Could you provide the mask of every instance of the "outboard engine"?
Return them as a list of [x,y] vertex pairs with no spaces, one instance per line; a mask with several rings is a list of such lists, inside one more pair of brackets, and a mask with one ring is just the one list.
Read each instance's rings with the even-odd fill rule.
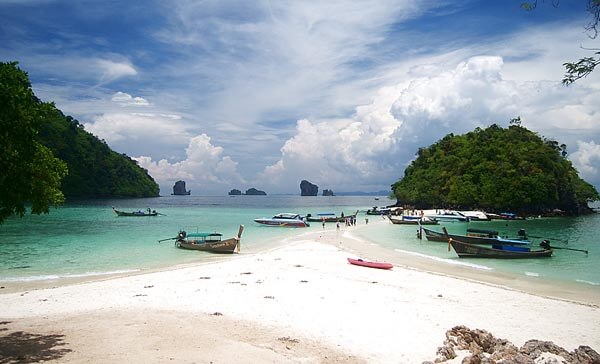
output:
[[187,234],[185,231],[180,231],[178,234],[178,240],[182,240],[186,238]]

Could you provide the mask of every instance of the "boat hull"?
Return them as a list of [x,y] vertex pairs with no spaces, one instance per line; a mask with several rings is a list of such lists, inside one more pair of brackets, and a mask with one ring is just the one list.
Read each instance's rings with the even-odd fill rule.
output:
[[393,266],[393,264],[385,262],[368,261],[361,259],[359,259],[347,258],[348,262],[353,265],[361,266],[365,267],[381,269],[391,269]]
[[495,245],[493,244],[510,245],[529,245],[531,241],[525,240],[507,239],[496,237],[491,237],[473,236],[467,235],[447,234],[439,232],[425,228],[423,228],[427,240],[431,241],[448,242],[448,237],[465,243],[472,244]]
[[321,215],[313,216],[309,214],[305,217],[308,222],[345,222],[347,218],[351,218],[355,219],[356,218],[356,214],[343,216],[327,215]]
[[183,240],[177,240],[175,243],[177,247],[182,249],[204,251],[216,253],[229,254],[234,253],[236,249],[239,245],[240,239],[238,238],[232,238],[216,242],[197,242],[193,240],[189,239]]
[[240,224],[237,236],[224,240],[220,240],[221,233],[199,234],[191,234],[188,236],[185,232],[181,232],[178,234],[179,238],[175,242],[175,246],[182,249],[202,251],[225,254],[231,254],[236,251],[239,252],[240,248],[240,241],[245,226]]
[[399,218],[395,218],[389,215],[388,214],[388,218],[393,224],[404,225],[437,225],[440,223],[436,220],[431,219],[415,218],[404,218],[406,217]]
[[285,220],[265,219],[254,219],[255,222],[259,224],[267,226],[280,227],[306,227],[310,225],[306,222],[301,220]]
[[118,216],[144,217],[145,216],[157,216],[158,214],[158,212],[152,212],[148,213],[144,212],[126,212],[117,210],[113,208],[113,210],[116,214]]
[[467,243],[452,239],[450,239],[449,243],[460,258],[485,258],[508,259],[515,259],[538,258],[550,257],[554,253],[552,249],[537,250],[533,251],[524,249],[505,248],[501,246],[491,247],[485,247]]

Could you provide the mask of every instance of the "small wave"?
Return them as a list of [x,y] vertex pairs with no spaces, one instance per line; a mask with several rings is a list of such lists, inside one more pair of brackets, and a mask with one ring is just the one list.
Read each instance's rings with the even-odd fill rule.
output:
[[424,254],[415,252],[398,249],[393,250],[406,254],[420,257],[442,262],[449,264],[459,265],[484,270],[491,271],[494,269],[489,267],[480,265],[457,260],[455,259],[450,259],[437,257]]
[[527,276],[535,277],[539,277],[540,276],[539,274],[534,272],[530,272],[526,271],[525,274]]
[[576,282],[592,285],[597,286],[599,286],[600,284],[599,282],[594,282],[585,280],[577,279]]
[[120,270],[104,272],[89,272],[77,274],[51,275],[25,276],[27,277],[12,277],[0,278],[0,281],[11,282],[27,282],[42,281],[58,279],[71,278],[79,278],[120,274],[138,272],[140,269],[131,269],[127,270]]
[[342,236],[345,238],[351,239],[360,242],[364,242],[364,240],[358,237],[354,236],[351,232],[345,231],[344,231]]

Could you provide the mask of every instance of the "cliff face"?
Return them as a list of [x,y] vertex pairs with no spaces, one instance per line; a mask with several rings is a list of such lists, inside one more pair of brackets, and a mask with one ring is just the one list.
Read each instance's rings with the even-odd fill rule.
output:
[[301,194],[301,196],[317,196],[318,194],[318,186],[314,184],[313,184],[306,180],[302,180],[300,184]]

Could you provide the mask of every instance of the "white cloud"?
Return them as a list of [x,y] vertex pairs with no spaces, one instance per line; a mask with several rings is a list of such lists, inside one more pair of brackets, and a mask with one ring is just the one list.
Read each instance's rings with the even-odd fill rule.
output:
[[180,121],[180,117],[176,115],[171,115],[147,113],[111,113],[109,114],[103,114],[95,117],[93,122],[84,124],[86,130],[112,144],[118,142],[125,140],[135,141],[140,140],[152,143],[160,142],[165,143],[181,143],[181,139],[189,140],[189,134],[185,131],[185,127]]
[[578,148],[576,152],[570,154],[569,158],[577,170],[579,171],[580,177],[589,182],[596,185],[600,184],[600,145],[593,141],[587,142],[581,141],[577,143]]
[[103,83],[110,82],[122,77],[129,76],[137,75],[137,71],[131,63],[127,61],[117,62],[112,60],[102,59],[96,60],[96,65],[99,69],[101,74],[101,80]]
[[[525,127],[569,145],[570,156],[577,155],[580,141],[600,140],[597,100],[600,96],[600,71],[566,89],[559,83],[564,71],[562,63],[588,55],[579,45],[593,47],[583,30],[585,11],[581,13],[582,22],[524,26],[520,19],[497,19],[498,33],[485,24],[479,29],[471,26],[488,8],[453,2],[419,2],[403,0],[255,2],[186,0],[146,7],[146,12],[127,19],[134,25],[160,15],[161,21],[149,23],[146,33],[131,33],[131,44],[138,41],[140,47],[129,47],[112,39],[110,32],[86,33],[87,28],[71,32],[70,18],[65,18],[65,26],[47,27],[49,36],[29,44],[16,36],[10,46],[0,45],[4,53],[22,61],[40,95],[81,120],[88,130],[106,140],[116,151],[147,157],[158,173],[178,175],[180,179],[203,178],[190,174],[199,149],[203,155],[220,154],[221,164],[214,164],[215,175],[235,174],[237,170],[248,179],[255,177],[255,186],[270,193],[296,191],[300,179],[312,179],[322,187],[338,190],[384,189],[399,178],[419,147],[425,147],[448,133],[459,134],[494,123],[505,124],[512,118],[520,115]],[[470,17],[465,29],[443,28],[455,24],[445,11]],[[193,135],[208,134],[219,146],[197,140],[193,150],[185,149]],[[72,12],[74,21],[82,21],[82,12]],[[32,27],[25,23],[18,27],[24,31]],[[100,6],[110,15],[114,9]]]
[[232,188],[239,188],[244,181],[237,171],[237,163],[228,156],[224,155],[222,147],[213,145],[210,138],[205,133],[190,139],[186,151],[186,159],[178,162],[172,163],[164,159],[153,161],[152,157],[142,156],[135,158],[141,167],[147,169],[149,173],[161,186],[162,195],[171,188],[175,181],[182,179],[186,181],[187,187],[201,190],[203,194],[224,194]]
[[113,94],[111,100],[117,103],[122,106],[148,106],[149,102],[145,99],[141,97],[133,97],[129,94],[120,91]]
[[[259,179],[265,184],[272,182],[274,186],[279,183],[293,184],[302,179],[307,179],[323,188],[334,186],[343,190],[364,189],[368,186],[388,186],[402,176],[405,167],[419,148],[427,146],[449,133],[461,134],[477,127],[486,127],[494,123],[506,127],[511,118],[521,115],[525,125],[532,124],[537,126],[535,130],[544,136],[560,140],[566,135],[556,133],[555,128],[587,128],[591,132],[598,132],[600,126],[592,122],[596,106],[591,101],[600,97],[600,89],[590,88],[578,92],[587,97],[562,100],[563,95],[574,92],[557,83],[507,80],[502,77],[503,59],[497,56],[476,56],[443,71],[439,66],[420,69],[420,77],[381,89],[371,104],[359,107],[352,118],[314,121],[298,120],[295,136],[287,140],[281,150],[281,158],[263,171]],[[588,175],[597,168],[596,149],[585,143],[579,143],[579,148],[586,148],[575,156]],[[554,105],[554,109],[545,109],[548,104]]]

